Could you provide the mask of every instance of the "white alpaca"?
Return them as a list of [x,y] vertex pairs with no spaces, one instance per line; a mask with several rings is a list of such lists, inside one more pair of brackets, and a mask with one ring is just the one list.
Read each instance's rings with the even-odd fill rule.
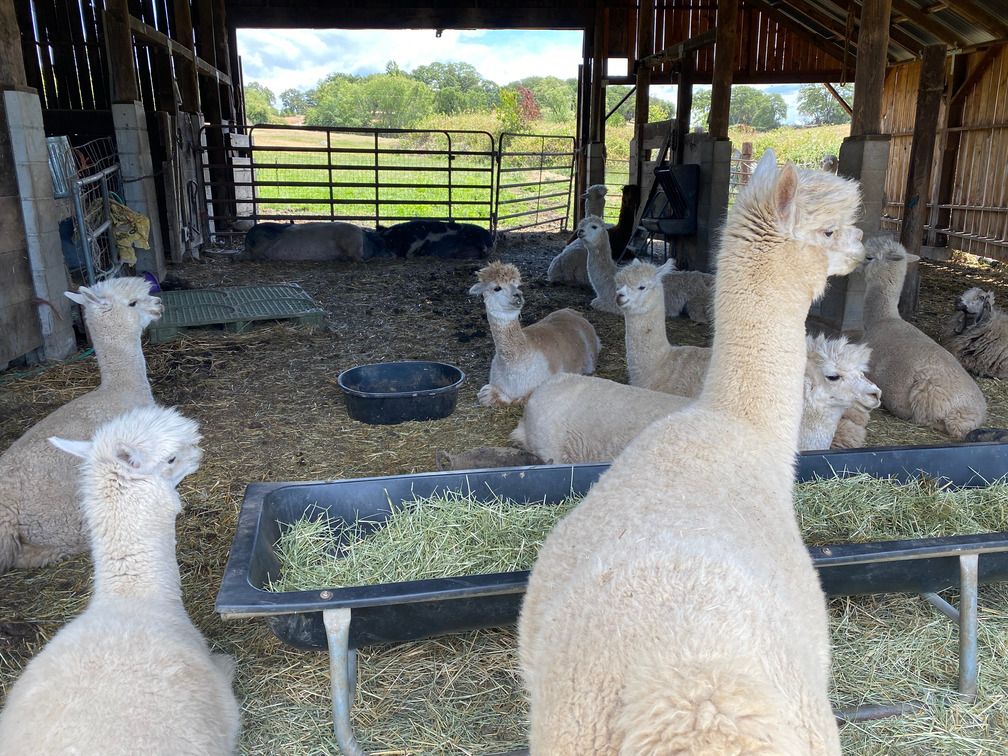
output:
[[616,302],[616,289],[614,277],[618,268],[612,257],[609,234],[604,223],[599,216],[588,215],[580,222],[577,229],[577,235],[587,249],[587,272],[589,281],[596,295],[590,304],[592,308],[611,313],[619,313],[619,308]]
[[[610,462],[650,424],[686,406],[693,398],[625,385],[595,377],[567,375],[557,375],[545,381],[530,394],[522,419],[511,435],[512,442],[538,457],[559,463]],[[803,403],[798,445],[800,451],[828,448],[838,432],[841,415],[852,406],[864,407],[866,413],[879,405],[879,389],[865,377],[870,351],[866,345],[848,343],[845,337],[834,339],[808,336]]]
[[711,323],[713,318],[715,278],[713,274],[690,270],[680,271],[673,268],[663,279],[666,311],[670,317],[680,317],[684,312],[690,320],[700,323]]
[[496,351],[491,362],[489,381],[477,394],[482,405],[521,403],[538,384],[551,375],[560,372],[590,373],[594,371],[601,345],[593,326],[575,311],[567,308],[552,312],[537,322],[523,328],[518,319],[524,302],[519,271],[514,265],[494,262],[477,272],[479,282],[471,287],[469,294],[483,298]]
[[719,252],[713,356],[701,397],[680,411],[652,424],[627,447],[584,499],[547,537],[531,574],[519,624],[519,657],[531,704],[530,751],[534,754],[637,754],[712,753],[840,754],[838,731],[827,696],[829,680],[828,618],[822,589],[795,520],[793,508],[794,463],[802,408],[802,381],[807,360],[804,324],[811,301],[823,292],[828,275],[849,273],[862,257],[861,232],[852,225],[859,203],[857,184],[820,171],[801,171],[788,164],[778,171],[769,149],[729,213]]
[[197,468],[201,457],[197,424],[171,409],[151,406],[135,409],[99,427],[90,442],[51,438],[53,445],[83,459],[81,481],[84,514],[94,562],[94,592],[85,611],[62,628],[28,665],[10,690],[0,717],[0,755],[9,756],[32,754],[212,754],[233,754],[240,726],[239,707],[230,686],[235,664],[230,657],[213,654],[183,608],[175,546],[175,520],[183,505],[174,487]]
[[894,415],[914,423],[931,427],[959,438],[980,426],[986,417],[986,401],[977,384],[951,354],[914,326],[902,319],[898,311],[898,303],[907,268],[908,254],[901,244],[887,237],[879,237],[866,243],[864,321],[864,339],[873,349],[871,366],[872,378],[881,389],[883,406]]
[[66,292],[66,296],[81,305],[101,375],[101,383],[96,389],[65,404],[38,422],[0,456],[0,574],[11,568],[39,567],[87,549],[87,542],[81,526],[74,461],[47,444],[47,436],[89,437],[100,424],[132,408],[153,403],[140,341],[144,328],[161,315],[161,300],[149,294],[149,283],[143,278],[119,278],[80,288],[77,293]]
[[[547,272],[547,280],[552,283],[559,283],[578,286],[590,286],[587,269],[587,259],[588,253],[583,242],[578,238],[574,238],[567,245],[550,263]],[[607,187],[603,184],[596,184],[589,187],[582,196],[585,200],[585,216],[596,216],[600,218],[604,216]]]
[[659,267],[636,261],[620,269],[615,277],[615,300],[625,319],[625,337],[626,355],[630,385],[688,397],[699,395],[711,356],[710,348],[691,346],[674,346],[668,343],[663,278],[675,269],[671,259]]
[[994,304],[994,293],[973,286],[956,299],[956,313],[951,322],[951,329],[944,342],[945,346],[969,372],[977,376],[1003,379],[1008,377],[1008,315]]

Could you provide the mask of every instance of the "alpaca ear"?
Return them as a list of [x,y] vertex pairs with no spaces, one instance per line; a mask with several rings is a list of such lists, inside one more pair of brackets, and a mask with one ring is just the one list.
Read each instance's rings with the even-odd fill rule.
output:
[[47,439],[53,446],[67,453],[80,458],[85,458],[91,450],[92,444],[90,441],[77,441],[60,438],[54,436]]
[[487,288],[487,284],[481,282],[473,285],[469,290],[468,293],[471,296],[481,296]]
[[918,261],[921,259],[920,256],[911,253],[907,253],[905,257],[906,257],[907,263],[909,265]]
[[137,448],[129,444],[121,443],[117,446],[116,453],[116,458],[133,471],[138,471],[143,468],[145,462],[143,453]]
[[102,305],[106,304],[106,300],[102,297],[95,294],[93,290],[85,286],[81,286],[76,293],[68,291],[64,292],[65,296],[81,306],[89,304],[94,305]]
[[774,187],[774,199],[777,216],[788,230],[795,227],[797,220],[797,207],[795,202],[798,185],[798,176],[794,164],[788,163],[781,169]]
[[670,258],[663,263],[656,271],[655,277],[660,278],[677,270],[674,260]]
[[752,175],[753,180],[758,177],[761,181],[768,176],[775,176],[777,172],[777,161],[775,151],[771,148],[767,148],[762,155],[755,168]]

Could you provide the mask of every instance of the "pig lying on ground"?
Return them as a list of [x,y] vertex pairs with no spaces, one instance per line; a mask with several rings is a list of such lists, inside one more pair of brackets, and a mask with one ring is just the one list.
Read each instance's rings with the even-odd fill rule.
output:
[[489,254],[493,246],[493,236],[488,230],[472,224],[425,220],[412,220],[387,227],[379,226],[379,232],[389,253],[402,257],[430,256],[445,259],[485,259]]
[[379,233],[345,222],[317,222],[294,224],[269,222],[255,224],[246,234],[245,245],[245,258],[255,261],[361,261],[376,257],[390,257],[392,253],[386,251],[385,245]]

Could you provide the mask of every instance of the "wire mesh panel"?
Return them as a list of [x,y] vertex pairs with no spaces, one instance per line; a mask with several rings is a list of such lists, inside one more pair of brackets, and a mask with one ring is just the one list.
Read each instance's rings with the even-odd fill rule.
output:
[[575,139],[567,136],[503,133],[500,138],[496,195],[497,228],[501,230],[515,230],[528,228],[557,226],[564,231],[568,226],[575,159]]
[[235,140],[226,127],[206,126],[204,135],[203,170],[209,216],[215,236],[238,235],[244,231],[227,231],[236,220],[304,220],[351,221],[373,226],[413,218],[462,221],[492,228],[495,139],[485,131],[370,129],[260,125],[246,128],[247,137]]

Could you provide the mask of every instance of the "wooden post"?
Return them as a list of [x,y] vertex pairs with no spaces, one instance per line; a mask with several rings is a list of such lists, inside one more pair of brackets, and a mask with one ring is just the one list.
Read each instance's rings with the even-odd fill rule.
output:
[[696,53],[694,52],[685,56],[680,63],[678,80],[676,113],[675,164],[682,164],[684,160],[686,136],[689,132],[692,106],[692,89],[695,66]]
[[[216,67],[231,77],[230,58],[228,44],[228,33],[226,23],[225,0],[213,0],[213,7],[212,14]],[[233,122],[235,117],[234,94],[230,85],[220,85],[221,109],[222,119]]]
[[[636,60],[635,65],[636,79],[635,102],[635,123],[634,132],[638,155],[637,166],[637,175],[630,177],[631,182],[641,186],[644,178],[642,174],[644,164],[648,159],[648,155],[643,152],[643,130],[649,118],[651,66],[641,64],[641,60],[654,53],[654,22],[655,0],[640,0],[638,6]],[[647,197],[642,193],[642,202],[647,202]]]
[[594,21],[592,37],[592,50],[590,96],[590,115],[589,138],[590,142],[599,142],[602,138],[601,134],[605,115],[605,105],[603,81],[603,27],[601,15],[597,7]]
[[[950,204],[954,193],[958,155],[962,132],[955,128],[962,125],[965,97],[954,98],[953,96],[968,78],[968,55],[958,54],[952,58],[951,71],[948,80],[948,95],[946,99],[945,124],[942,134],[942,146],[940,150],[939,175],[937,181],[937,191],[934,196],[934,203],[936,210],[933,226],[945,228],[950,222],[951,210],[937,207],[944,204]],[[947,237],[939,234],[932,241],[933,246],[942,246],[948,243]]]
[[26,72],[21,47],[19,27],[14,7],[14,0],[0,0],[0,89],[23,88],[27,87]]
[[900,240],[904,247],[913,254],[919,254],[922,243],[931,167],[933,161],[940,103],[945,81],[945,65],[946,49],[944,45],[927,46],[923,52],[919,77],[914,130],[911,147],[904,203]]
[[891,6],[891,0],[864,0],[858,34],[854,101],[850,136],[881,134],[882,93],[887,63]]
[[[193,113],[200,111],[199,89],[195,63],[182,56],[175,56],[174,61],[177,73],[177,80],[181,97],[181,109],[186,112]],[[175,33],[177,41],[195,54],[190,0],[174,0],[175,22]]]
[[728,135],[731,90],[736,54],[738,30],[738,0],[721,0],[718,4],[716,27],[716,38],[712,78],[711,108],[709,119],[709,133],[716,139],[726,139]]
[[130,16],[127,0],[107,0],[105,15],[105,40],[110,77],[111,101],[115,103],[134,102],[140,99],[139,90],[136,77],[133,41],[130,26]]

